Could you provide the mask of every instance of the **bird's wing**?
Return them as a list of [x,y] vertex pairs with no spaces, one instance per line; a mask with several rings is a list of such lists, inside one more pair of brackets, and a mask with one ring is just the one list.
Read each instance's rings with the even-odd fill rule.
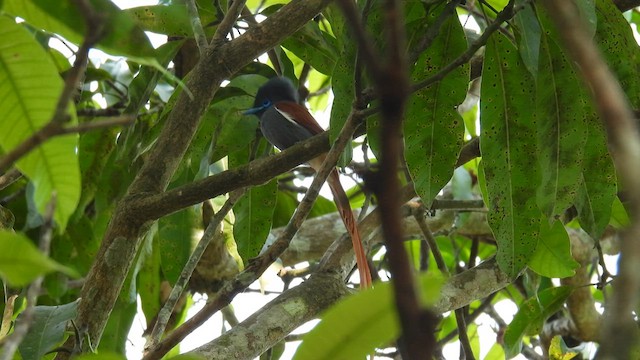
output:
[[294,102],[285,101],[281,101],[274,104],[276,109],[284,116],[290,119],[295,121],[315,135],[322,133],[324,130],[317,122],[304,106],[298,104]]

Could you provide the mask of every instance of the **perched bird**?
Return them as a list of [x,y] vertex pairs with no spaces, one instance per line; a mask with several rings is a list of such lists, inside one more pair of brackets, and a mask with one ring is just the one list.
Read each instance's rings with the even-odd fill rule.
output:
[[[307,139],[324,131],[305,107],[298,103],[298,93],[290,80],[283,77],[276,77],[271,79],[259,88],[254,103],[254,107],[246,111],[245,114],[256,114],[260,119],[260,128],[265,138],[278,149],[283,150],[299,142]],[[356,258],[357,266],[359,271],[361,288],[371,287],[371,277],[365,253],[355,219],[347,196],[340,182],[337,170],[334,168],[327,179],[340,215],[351,238]],[[322,155],[309,161],[310,166],[318,172],[326,156]]]

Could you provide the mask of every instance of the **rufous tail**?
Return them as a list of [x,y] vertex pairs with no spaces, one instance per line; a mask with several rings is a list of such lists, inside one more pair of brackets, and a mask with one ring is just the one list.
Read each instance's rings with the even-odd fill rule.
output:
[[337,170],[333,169],[327,180],[331,190],[340,215],[351,238],[360,278],[360,288],[367,288],[371,287],[372,281],[371,274],[355,217],[354,216],[347,196],[341,184]]

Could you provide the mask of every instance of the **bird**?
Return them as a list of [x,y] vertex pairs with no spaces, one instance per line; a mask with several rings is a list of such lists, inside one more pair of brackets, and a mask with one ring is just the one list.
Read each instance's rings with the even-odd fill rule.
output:
[[[298,92],[289,78],[283,77],[273,77],[259,88],[256,95],[253,107],[245,112],[245,114],[254,114],[259,118],[261,132],[268,141],[278,149],[283,150],[295,144],[325,131],[304,106],[299,103]],[[352,242],[359,274],[361,288],[371,287],[371,274],[357,224],[347,196],[340,182],[339,175],[336,168],[333,168],[327,180],[338,210]],[[319,171],[327,154],[323,154],[307,162],[315,171]]]

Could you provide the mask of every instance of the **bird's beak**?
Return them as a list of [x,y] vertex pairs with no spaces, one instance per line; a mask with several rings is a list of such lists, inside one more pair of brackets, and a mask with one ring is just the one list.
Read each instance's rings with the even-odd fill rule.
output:
[[250,115],[255,114],[261,111],[262,110],[264,110],[264,107],[254,107],[256,108],[251,108],[244,111],[243,114],[244,115]]

